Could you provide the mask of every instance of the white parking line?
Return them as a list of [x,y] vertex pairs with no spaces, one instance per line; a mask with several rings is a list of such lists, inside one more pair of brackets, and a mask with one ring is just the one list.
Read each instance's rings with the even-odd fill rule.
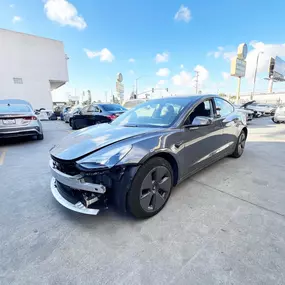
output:
[[7,150],[5,149],[0,149],[0,165],[1,167],[4,163],[5,157]]

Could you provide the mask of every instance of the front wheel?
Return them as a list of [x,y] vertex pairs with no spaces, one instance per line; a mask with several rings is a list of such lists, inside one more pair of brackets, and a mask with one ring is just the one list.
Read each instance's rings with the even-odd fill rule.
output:
[[244,130],[242,130],[238,138],[235,149],[232,155],[232,157],[237,158],[238,158],[243,154],[245,146],[246,140],[246,135]]
[[38,134],[37,136],[37,140],[43,140],[44,139],[44,135],[42,134]]
[[280,124],[279,120],[278,122],[274,117],[272,117],[272,121],[277,124]]
[[71,125],[70,123],[72,130],[77,130],[77,126],[75,120],[71,120]]
[[173,172],[171,166],[165,159],[158,157],[151,159],[144,164],[139,170],[134,179],[131,187],[128,193],[127,198],[127,209],[134,217],[139,218],[149,218],[155,215],[160,211],[161,211],[167,202],[170,196],[173,183]]

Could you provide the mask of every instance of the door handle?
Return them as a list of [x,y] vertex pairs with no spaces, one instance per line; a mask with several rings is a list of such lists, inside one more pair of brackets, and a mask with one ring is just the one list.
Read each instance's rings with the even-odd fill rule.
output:
[[175,142],[175,147],[178,148],[184,144],[184,141],[180,141],[176,143]]

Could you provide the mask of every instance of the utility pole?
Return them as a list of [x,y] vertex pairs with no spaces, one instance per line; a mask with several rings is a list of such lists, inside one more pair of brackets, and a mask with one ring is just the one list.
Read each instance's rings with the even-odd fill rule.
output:
[[196,81],[195,79],[196,85],[195,83],[196,94],[198,94],[198,85],[199,79],[198,81],[199,75],[199,71],[195,71],[196,73]]

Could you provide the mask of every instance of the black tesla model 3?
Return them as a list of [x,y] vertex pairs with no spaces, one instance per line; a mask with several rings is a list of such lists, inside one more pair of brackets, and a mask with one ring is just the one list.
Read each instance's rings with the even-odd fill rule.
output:
[[174,97],[150,100],[126,112],[112,122],[89,127],[75,132],[66,137],[56,146],[51,149],[50,169],[52,173],[51,190],[56,200],[67,208],[82,213],[95,215],[102,209],[111,204],[122,211],[126,211],[138,218],[148,218],[158,213],[166,204],[170,196],[172,188],[191,175],[226,156],[240,157],[243,153],[247,136],[246,118],[240,113],[235,111],[233,105],[219,96],[211,95]]

